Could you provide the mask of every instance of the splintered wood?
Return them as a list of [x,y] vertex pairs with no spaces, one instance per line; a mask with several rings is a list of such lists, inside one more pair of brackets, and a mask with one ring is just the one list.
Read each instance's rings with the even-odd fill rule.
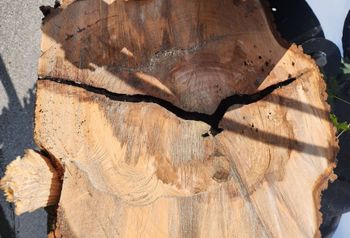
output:
[[15,203],[15,212],[17,216],[25,212],[31,212],[39,208],[57,204],[58,203],[61,190],[61,184],[59,171],[56,169],[46,157],[32,150],[27,150],[24,156],[13,161],[11,163],[7,168],[5,176],[0,182],[0,188],[4,190],[8,201]]
[[[60,163],[64,170],[63,182],[57,217],[58,231],[64,237],[300,237],[320,237],[320,194],[332,177],[337,146],[334,129],[329,119],[329,107],[326,102],[325,84],[315,63],[296,46],[282,47],[273,34],[261,3],[256,0],[203,0],[197,1],[175,0],[115,1],[86,0],[82,1],[65,1],[44,20],[35,115],[35,139],[38,146],[50,154],[50,159]],[[262,96],[263,89],[274,87],[267,95]],[[229,103],[228,111],[219,109]]]

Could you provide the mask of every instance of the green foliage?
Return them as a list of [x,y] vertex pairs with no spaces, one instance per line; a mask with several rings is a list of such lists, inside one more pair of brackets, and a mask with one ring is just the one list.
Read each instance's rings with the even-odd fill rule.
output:
[[341,133],[345,132],[350,131],[350,124],[349,124],[346,122],[339,122],[337,117],[332,112],[330,115],[330,118],[333,124],[336,128],[338,132],[339,133]]
[[350,63],[346,63],[343,59],[341,69],[341,74],[345,75],[350,74]]
[[[344,86],[341,82],[343,77],[346,76],[350,75],[350,63],[346,63],[343,59],[342,64],[340,70],[340,74],[336,77],[331,77],[327,78],[324,74],[324,78],[327,84],[328,101],[332,108],[334,103],[334,99],[336,99],[350,105],[350,102],[347,101],[338,96],[339,94],[342,90]],[[345,132],[350,131],[350,124],[347,122],[340,122],[335,114],[331,113],[330,118],[333,124],[336,128],[338,132],[338,137],[344,133]]]

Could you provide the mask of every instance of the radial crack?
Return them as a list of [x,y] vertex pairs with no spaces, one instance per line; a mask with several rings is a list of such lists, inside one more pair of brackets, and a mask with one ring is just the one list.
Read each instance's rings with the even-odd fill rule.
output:
[[[264,98],[279,88],[286,86],[290,84],[303,75],[303,73],[295,77],[290,77],[287,79],[267,87],[262,90],[252,94],[235,94],[221,100],[214,113],[210,114],[197,112],[187,111],[177,106],[166,100],[149,95],[135,94],[134,95],[115,93],[103,88],[101,88],[86,84],[72,81],[73,80],[51,77],[42,77],[37,80],[45,81],[44,80],[84,89],[85,90],[97,94],[102,95],[114,101],[134,103],[139,103],[141,102],[157,104],[171,112],[181,119],[185,120],[202,121],[210,126],[210,133],[214,136],[222,131],[224,129],[219,128],[219,124],[228,109],[234,105],[246,105],[254,103]],[[202,136],[208,136],[208,132]]]

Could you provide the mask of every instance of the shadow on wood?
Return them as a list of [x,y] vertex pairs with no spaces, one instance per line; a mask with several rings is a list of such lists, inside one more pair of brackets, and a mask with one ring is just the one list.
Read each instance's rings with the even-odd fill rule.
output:
[[[141,236],[146,237],[308,237],[319,236],[320,212],[320,193],[331,179],[337,147],[334,129],[328,118],[329,107],[326,103],[325,85],[315,63],[295,45],[284,48],[276,38],[260,2],[255,0],[217,1],[213,0],[193,1],[178,0],[118,1],[67,1],[44,19],[39,74],[35,119],[35,141],[41,149],[50,153],[51,159],[64,167],[64,180],[58,211],[58,227],[63,236],[83,236],[88,232],[90,237],[108,236],[115,237]],[[159,104],[140,100],[136,102],[111,99],[105,92],[141,98],[145,95],[165,101],[187,112],[209,115],[213,114],[224,99],[236,94],[254,94],[292,77],[298,78],[288,85],[274,90],[262,99],[246,105],[232,105],[218,125],[223,131],[214,135],[210,133],[211,125],[200,120],[186,120]],[[61,83],[65,80],[72,80],[71,84]]]

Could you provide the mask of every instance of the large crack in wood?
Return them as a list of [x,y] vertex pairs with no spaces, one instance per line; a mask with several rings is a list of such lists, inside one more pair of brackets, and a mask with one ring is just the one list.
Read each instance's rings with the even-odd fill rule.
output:
[[70,86],[81,88],[87,91],[104,96],[114,101],[134,103],[153,103],[162,107],[171,112],[181,119],[186,120],[200,121],[210,125],[210,131],[202,136],[209,136],[209,133],[214,136],[223,131],[223,129],[219,128],[219,124],[222,119],[229,108],[235,105],[246,105],[254,103],[261,100],[275,91],[276,89],[281,88],[290,84],[303,75],[301,74],[294,77],[290,77],[282,81],[267,87],[264,89],[252,94],[235,94],[227,97],[221,100],[214,113],[210,114],[190,111],[187,111],[177,106],[166,100],[149,95],[135,94],[131,95],[112,92],[104,88],[96,87],[88,84],[80,83],[67,79],[52,77],[41,77],[37,79],[43,81],[45,80]]

